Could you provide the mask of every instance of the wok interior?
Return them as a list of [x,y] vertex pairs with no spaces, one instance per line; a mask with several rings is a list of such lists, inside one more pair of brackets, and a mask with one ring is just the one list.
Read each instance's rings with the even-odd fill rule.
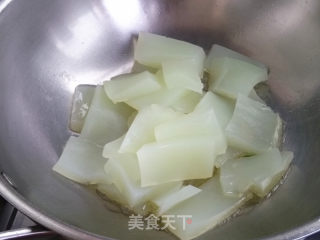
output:
[[[101,0],[86,1],[82,0],[31,0],[26,1],[12,1],[0,14],[0,167],[14,182],[19,193],[38,210],[57,220],[98,235],[121,239],[175,239],[166,233],[147,231],[129,231],[127,217],[108,209],[105,203],[95,193],[52,172],[51,168],[57,160],[70,134],[67,127],[73,91],[78,84],[97,84],[103,80],[123,72],[129,71],[132,65],[132,39],[140,31],[148,31],[165,35],[197,44],[208,50],[213,42],[220,44],[250,56],[268,65],[270,69],[269,92],[266,97],[269,104],[281,115],[285,122],[284,148],[295,152],[294,162],[286,181],[272,197],[231,222],[206,233],[200,239],[255,239],[280,234],[320,218],[320,170],[319,166],[320,144],[320,78],[320,1],[285,0],[281,1],[245,0],[189,0],[183,1],[161,0],[119,0],[115,1]],[[11,1],[3,1],[3,5]]]

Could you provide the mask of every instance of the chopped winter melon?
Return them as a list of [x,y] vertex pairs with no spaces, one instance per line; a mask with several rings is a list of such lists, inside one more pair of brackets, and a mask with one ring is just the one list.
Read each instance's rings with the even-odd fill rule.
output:
[[211,136],[204,136],[196,137],[185,137],[180,139],[164,140],[164,141],[146,144],[137,152],[141,177],[141,187],[156,185],[169,182],[186,180],[191,179],[199,179],[211,177],[213,173],[214,157],[216,153],[215,147]]
[[192,112],[201,99],[203,95],[192,91],[187,91],[187,93],[175,102],[171,107],[177,111],[184,113],[188,113]]
[[229,160],[239,158],[245,155],[243,152],[231,147],[228,147],[225,153],[220,155],[216,157],[215,163],[215,167],[220,168],[223,164]]
[[157,212],[156,210],[157,215],[161,215],[166,212],[173,207],[182,202],[196,195],[201,192],[201,189],[195,187],[191,185],[187,185],[189,186],[185,186],[178,190],[173,192],[170,192],[164,195],[152,200],[152,203],[156,205],[157,207]]
[[85,120],[83,128],[80,136],[101,146],[105,145],[108,142],[118,138],[126,132],[128,128],[127,123],[127,118],[133,113],[133,109],[123,103],[114,104],[107,96],[104,91],[102,86],[97,86],[95,92],[89,111]]
[[95,88],[94,86],[90,85],[80,85],[76,87],[73,97],[73,100],[71,116],[70,121],[70,129],[75,132],[80,133],[82,129],[84,122],[86,116],[90,106],[94,94]]
[[175,111],[170,108],[157,105],[151,105],[138,112],[138,114],[134,120],[125,136],[125,137],[119,150],[119,152],[124,153],[135,153],[143,144],[155,141],[154,132],[154,127],[161,123],[174,119],[181,115],[181,114]]
[[113,158],[109,159],[105,166],[105,170],[107,174],[111,177],[111,182],[115,185],[125,199],[128,204],[130,208],[137,206],[162,194],[173,189],[181,188],[182,182],[179,182],[163,184],[154,187],[150,187],[142,188],[140,185],[140,178],[139,167],[136,159],[123,159]]
[[200,78],[203,72],[199,73],[198,66],[195,65],[193,61],[187,60],[170,60],[162,62],[162,69],[165,82],[167,87],[170,89],[178,88],[183,89],[187,89],[201,94],[203,89],[203,85]]
[[188,93],[188,91],[184,89],[166,89],[164,88],[160,90],[148,95],[133,99],[129,101],[126,101],[127,104],[132,107],[138,110],[140,110],[152,104],[156,104],[158,105],[170,107],[172,105]]
[[279,169],[278,173],[265,179],[265,180],[259,183],[257,183],[252,187],[252,191],[258,195],[259,197],[263,197],[264,196],[271,191],[280,180],[286,172],[288,169],[293,159],[293,153],[289,151],[283,151],[282,153],[281,151],[282,161],[281,170]]
[[105,173],[103,169],[104,165],[107,161],[102,156],[102,148],[93,143],[78,137],[71,136],[68,141],[57,163],[54,165],[53,170],[66,177],[70,179],[79,183],[86,184],[110,183],[110,178]]
[[201,104],[197,104],[199,105],[194,109],[199,112],[200,108],[205,109],[213,108],[215,112],[218,121],[222,129],[225,129],[231,118],[232,117],[235,105],[234,102],[229,99],[223,97],[208,91],[201,101]]
[[136,46],[135,45],[134,59],[140,63],[144,65],[156,68],[160,68],[162,63],[169,60],[193,60],[195,65],[197,66],[199,72],[202,72],[205,54],[202,48],[193,44],[178,40],[150,33],[140,32]]
[[228,160],[221,168],[220,173],[220,180],[224,193],[231,196],[240,196],[250,190],[255,193],[260,197],[262,197],[266,195],[278,181],[281,176],[287,169],[291,161],[293,156],[292,154],[288,154],[283,158],[278,149],[273,149],[254,156]]
[[263,104],[259,102],[253,100],[243,95],[239,95],[238,97],[233,115],[225,131],[228,141],[229,145],[245,152],[250,153],[256,153],[263,152],[267,150],[272,146],[274,139],[275,134],[277,130],[278,122],[278,116],[270,108]]
[[247,62],[261,68],[267,69],[267,68],[264,64],[246,56],[227,48],[216,44],[214,44],[211,49],[206,59],[205,64],[205,68],[208,70],[210,70],[210,66],[211,68],[213,62],[218,58],[228,57],[236,59]]
[[220,94],[235,100],[238,94],[243,94],[247,97],[257,83],[267,80],[267,70],[264,68],[260,68],[252,64],[239,60],[231,58],[219,58],[214,61],[210,70],[210,76],[209,89]]
[[158,141],[179,138],[197,136],[204,136],[211,137],[211,143],[215,148],[216,154],[221,154],[225,152],[226,148],[226,140],[221,128],[217,120],[216,115],[214,111],[213,106],[206,104],[208,96],[213,93],[207,93],[196,107],[194,111],[191,113],[172,120],[158,125],[154,130],[156,139]]
[[128,101],[132,99],[146,95],[161,89],[161,85],[156,75],[147,71],[140,73],[138,73],[121,75],[111,79],[110,81],[104,81],[104,88],[106,93],[111,100],[116,103],[119,102],[123,102]]
[[118,155],[119,153],[119,149],[123,141],[124,137],[124,136],[121,137],[115,140],[108,143],[104,146],[102,154],[104,158],[111,158]]
[[221,223],[237,211],[240,207],[244,205],[251,196],[250,195],[240,198],[231,198],[224,195],[217,177],[213,177],[201,186],[200,185],[201,192],[193,197],[177,205],[166,212],[166,215],[181,216],[186,216],[186,219],[181,218],[177,218],[173,225],[174,229],[170,227],[169,230],[178,237],[183,240],[189,240],[197,237],[216,226],[217,224]]
[[162,71],[161,70],[156,73],[156,75],[163,87],[159,90],[150,94],[146,95],[126,101],[127,104],[132,107],[138,110],[140,110],[152,104],[157,104],[163,106],[170,106],[181,98],[188,93],[188,90],[182,89],[167,89],[164,82],[163,75]]

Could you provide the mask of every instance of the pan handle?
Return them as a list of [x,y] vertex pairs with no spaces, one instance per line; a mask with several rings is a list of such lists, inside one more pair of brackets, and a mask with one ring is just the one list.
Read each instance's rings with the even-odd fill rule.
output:
[[29,227],[11,230],[0,232],[0,240],[25,239],[36,239],[37,237],[52,236],[57,235],[54,232],[44,228],[40,226],[32,226],[34,227]]

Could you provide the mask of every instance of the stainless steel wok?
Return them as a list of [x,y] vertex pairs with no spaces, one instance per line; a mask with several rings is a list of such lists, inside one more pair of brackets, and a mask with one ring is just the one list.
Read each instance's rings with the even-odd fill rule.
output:
[[0,0],[0,193],[20,210],[45,226],[65,236],[76,239],[175,239],[164,232],[140,231],[129,231],[127,217],[108,209],[105,204],[95,193],[52,172],[51,168],[57,160],[69,136],[68,121],[73,91],[78,84],[96,84],[107,78],[129,70],[132,64],[132,39],[140,31],[149,31],[188,41],[209,49],[212,43],[218,43],[260,60],[270,67],[269,92],[266,97],[270,105],[280,113],[286,124],[284,148],[294,151],[295,158],[287,180],[272,197],[231,222],[208,232],[198,239],[240,240],[265,239],[297,239],[320,230],[320,1],[312,0],[122,0]]

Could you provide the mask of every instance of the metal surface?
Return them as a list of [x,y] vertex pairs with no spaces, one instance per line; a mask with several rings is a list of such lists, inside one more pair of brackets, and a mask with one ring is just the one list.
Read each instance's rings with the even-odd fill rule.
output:
[[37,227],[29,227],[27,228],[23,228],[12,230],[7,231],[3,232],[0,233],[0,240],[10,240],[17,239],[15,240],[22,239],[37,239],[41,237],[49,237],[56,234],[54,234],[54,233],[45,229]]
[[218,43],[258,59],[269,66],[270,72],[268,103],[281,114],[286,123],[284,148],[295,151],[295,159],[287,180],[272,197],[236,219],[203,235],[200,239],[282,239],[297,239],[320,229],[320,168],[319,162],[320,146],[320,1],[304,0],[200,0],[54,0],[20,0],[0,1],[0,170],[15,183],[16,190],[0,175],[0,193],[24,213],[51,229],[74,239],[175,239],[166,233],[147,231],[128,231],[127,217],[109,210],[96,194],[53,173],[50,169],[56,161],[70,133],[67,128],[73,90],[77,84],[95,84],[114,75],[130,70],[132,62],[132,38],[140,31],[149,31],[192,42],[209,49],[212,43]]

